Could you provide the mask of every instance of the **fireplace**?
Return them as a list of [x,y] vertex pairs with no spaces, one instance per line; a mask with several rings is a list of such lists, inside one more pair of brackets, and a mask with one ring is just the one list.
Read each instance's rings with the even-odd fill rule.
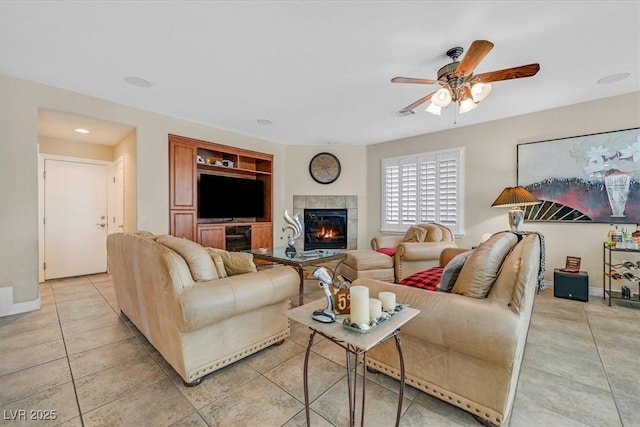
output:
[[347,249],[347,209],[304,209],[304,250],[319,249]]

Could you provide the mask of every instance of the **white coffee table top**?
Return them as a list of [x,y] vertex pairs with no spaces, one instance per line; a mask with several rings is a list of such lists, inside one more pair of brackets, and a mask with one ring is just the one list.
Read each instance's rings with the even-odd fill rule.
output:
[[357,332],[344,327],[342,324],[347,315],[338,315],[336,322],[330,323],[324,323],[317,321],[312,318],[312,314],[314,310],[326,308],[326,297],[290,310],[286,313],[289,318],[323,334],[328,336],[335,340],[347,343],[363,351],[367,351],[376,345],[394,331],[402,326],[419,313],[419,310],[409,307],[405,307],[400,311],[395,314],[389,319],[373,327],[366,333]]

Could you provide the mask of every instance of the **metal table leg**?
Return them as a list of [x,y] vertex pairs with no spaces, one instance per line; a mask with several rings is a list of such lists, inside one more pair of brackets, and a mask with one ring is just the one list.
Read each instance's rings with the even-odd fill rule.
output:
[[396,346],[398,353],[400,365],[400,383],[399,398],[398,407],[395,426],[398,427],[399,425],[402,410],[403,398],[405,386],[405,369],[401,343],[399,335],[395,334],[395,340]]
[[310,425],[310,415],[308,383],[308,365],[310,353],[316,331],[312,331],[310,335],[309,341],[305,356],[303,372],[304,393],[305,405],[306,425],[309,427]]

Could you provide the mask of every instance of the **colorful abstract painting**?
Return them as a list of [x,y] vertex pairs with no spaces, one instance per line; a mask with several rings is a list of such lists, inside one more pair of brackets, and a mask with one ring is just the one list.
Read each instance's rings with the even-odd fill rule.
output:
[[533,206],[525,208],[525,221],[548,221],[589,222],[627,224],[640,224],[640,128],[623,130],[522,144],[517,145],[517,184],[526,188],[544,203]]

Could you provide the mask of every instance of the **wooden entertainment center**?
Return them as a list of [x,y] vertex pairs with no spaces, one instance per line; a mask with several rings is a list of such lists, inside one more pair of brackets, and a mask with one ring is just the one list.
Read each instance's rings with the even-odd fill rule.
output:
[[[250,249],[272,247],[272,171],[273,155],[170,134],[168,138],[169,148],[170,234],[179,237],[183,237],[197,242],[204,246],[227,249],[232,238],[241,236],[239,230],[250,230]],[[201,174],[207,174],[263,181],[264,187],[264,215],[260,217],[222,220],[198,218],[198,187]],[[237,198],[244,197],[238,193]]]

